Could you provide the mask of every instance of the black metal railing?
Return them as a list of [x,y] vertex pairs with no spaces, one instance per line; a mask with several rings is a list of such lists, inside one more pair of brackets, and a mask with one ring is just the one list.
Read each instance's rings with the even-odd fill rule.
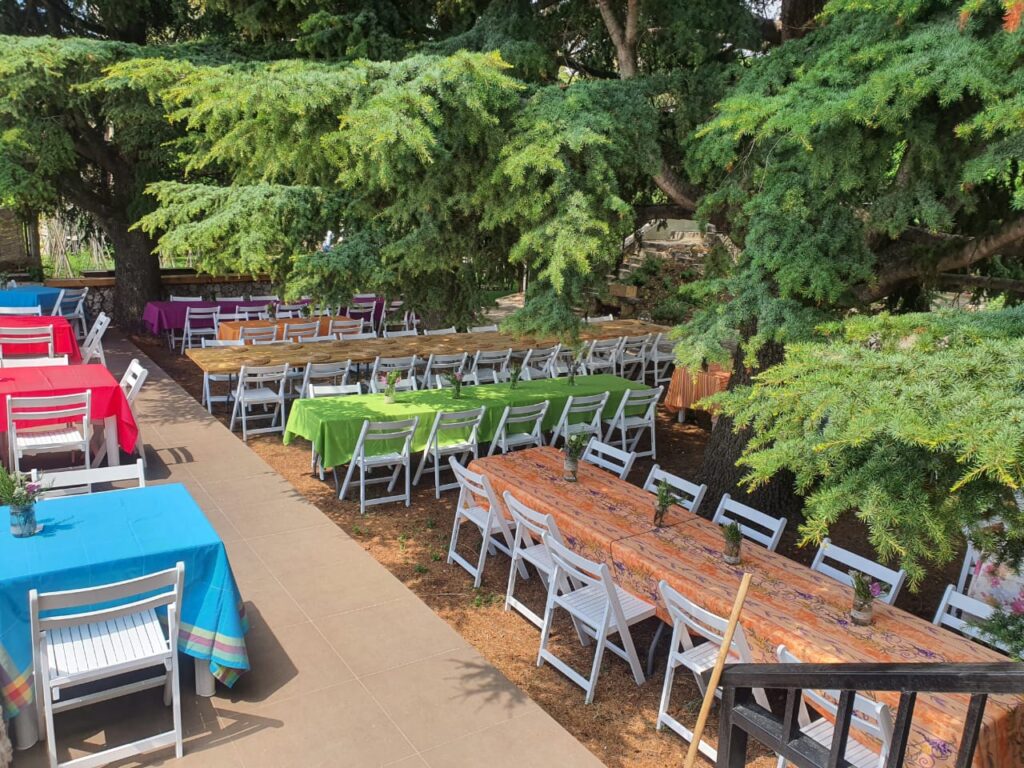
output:
[[[845,756],[856,692],[898,692],[900,697],[894,720],[894,731],[886,768],[902,768],[904,761],[916,697],[920,693],[970,694],[970,700],[957,753],[956,768],[971,768],[988,696],[994,694],[1024,694],[1024,664],[1008,662],[977,664],[733,664],[725,668],[720,682],[722,693],[717,768],[744,768],[747,758],[747,745],[750,738],[783,756],[798,768],[851,768]],[[798,717],[804,689],[813,690],[827,689],[840,692],[831,750],[801,732]],[[780,717],[755,703],[752,694],[754,687],[787,692],[783,713]]]

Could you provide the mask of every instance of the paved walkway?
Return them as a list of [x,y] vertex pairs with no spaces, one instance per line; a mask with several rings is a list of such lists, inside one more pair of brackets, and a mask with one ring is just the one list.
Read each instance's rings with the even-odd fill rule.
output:
[[[601,766],[596,758],[490,664],[402,584],[201,407],[170,378],[126,341],[111,341],[107,364],[118,372],[135,356],[151,371],[138,402],[142,435],[147,444],[151,482],[184,482],[224,540],[252,623],[248,644],[252,670],[230,690],[219,686],[212,700],[195,697],[190,663],[183,668],[185,758],[178,764],[169,750],[120,765],[191,765],[209,767],[331,766],[476,767]],[[59,758],[65,760],[166,727],[170,719],[157,690],[58,716]],[[15,768],[46,765],[45,744],[16,755]]]

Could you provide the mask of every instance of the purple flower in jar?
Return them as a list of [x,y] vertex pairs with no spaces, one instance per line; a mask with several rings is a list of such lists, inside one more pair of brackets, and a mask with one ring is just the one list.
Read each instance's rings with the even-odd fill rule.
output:
[[460,382],[460,384],[463,380],[463,373],[464,372],[460,371],[455,373],[454,377],[455,381]]
[[35,482],[29,482],[26,486],[26,490],[28,494],[33,494],[37,493],[41,491],[42,487],[41,483]]
[[871,594],[873,598],[879,598],[883,593],[882,585],[878,582],[872,582],[869,588]]

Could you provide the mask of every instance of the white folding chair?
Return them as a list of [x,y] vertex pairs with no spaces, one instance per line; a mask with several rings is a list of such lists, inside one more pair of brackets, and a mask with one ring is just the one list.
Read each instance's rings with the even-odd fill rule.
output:
[[[355,449],[339,494],[339,500],[345,497],[357,467],[359,471],[360,515],[364,513],[366,506],[401,501],[408,507],[411,499],[411,442],[419,421],[418,416],[408,420],[385,422],[364,421]],[[366,494],[367,485],[388,482],[387,493],[392,493],[403,468],[405,472],[404,493],[367,499]],[[389,477],[373,478],[369,476],[374,468],[384,468],[392,471]],[[382,444],[382,453],[367,454],[367,444]],[[402,444],[398,450],[393,449],[396,443]]]
[[[174,568],[111,584],[62,592],[40,593],[33,588],[28,595],[36,699],[43,704],[38,716],[40,733],[46,732],[50,768],[99,766],[173,745],[178,759],[183,756],[178,650],[180,612],[184,583],[184,563],[179,561]],[[124,745],[116,746],[62,763],[58,763],[54,714],[153,688],[164,688],[164,703],[172,708],[173,729]],[[96,683],[106,680],[119,680],[116,686],[96,690]],[[138,679],[141,672],[159,667],[161,674]],[[161,621],[158,609],[165,609],[166,621]]]
[[339,340],[344,341],[363,340],[374,339],[378,338],[376,334],[372,332],[358,332],[356,333],[339,333]]
[[977,625],[991,618],[995,610],[991,605],[958,592],[955,586],[951,584],[947,587],[933,620],[933,624],[947,627],[969,638],[995,647],[1009,654],[1009,649],[1003,645],[987,638]]
[[564,543],[553,516],[538,512],[528,507],[516,499],[510,492],[506,491],[503,495],[506,510],[509,512],[515,525],[515,530],[509,576],[504,606],[504,610],[514,609],[539,628],[543,626],[543,617],[535,612],[514,596],[517,577],[527,564],[533,565],[546,587],[555,566],[542,539],[543,535],[547,534],[560,543]]
[[592,375],[600,373],[616,374],[618,370],[619,352],[622,341],[621,337],[611,339],[598,339],[590,342],[583,364],[587,374]]
[[583,460],[611,472],[624,481],[627,477],[637,456],[636,452],[627,452],[601,441],[597,438],[591,438],[582,456]]
[[618,359],[619,375],[625,378],[632,378],[642,382],[646,380],[649,347],[653,339],[651,334],[636,336],[629,336],[623,337],[618,353]]
[[435,483],[435,497],[439,499],[442,491],[459,487],[458,481],[446,484],[441,484],[440,476],[443,457],[458,457],[461,463],[466,463],[470,456],[473,460],[478,457],[478,432],[486,409],[482,407],[475,409],[452,412],[437,412],[435,419],[413,481],[413,485],[418,485],[421,477],[428,464],[432,464]]
[[964,561],[959,576],[956,587],[956,591],[962,594],[967,594],[969,585],[976,571],[977,565],[982,556],[980,551],[968,538]]
[[[362,384],[358,382],[350,384],[320,384],[312,383],[312,379],[307,379],[303,386],[302,397],[313,399],[323,397],[336,397],[363,394]],[[316,450],[315,444],[311,444],[311,471],[315,472],[322,481],[324,478],[324,470],[319,455]],[[314,365],[334,365],[332,364],[310,364]]]
[[556,375],[553,366],[561,347],[557,343],[554,347],[532,349],[528,350],[522,364],[522,380],[536,380],[552,378]]
[[50,357],[29,357],[7,358],[0,359],[0,367],[7,368],[38,367],[47,367],[66,366],[70,363],[67,354]]
[[489,325],[472,326],[468,328],[468,333],[487,333],[492,332],[496,333],[500,330],[497,324],[493,324]]
[[[850,719],[850,728],[863,732],[880,746],[877,752],[862,741],[851,736],[846,741],[845,760],[856,768],[884,768],[887,762],[892,740],[894,725],[890,707],[856,692],[853,704],[853,715]],[[802,733],[813,739],[827,749],[831,748],[834,737],[834,722],[838,712],[839,691],[827,691],[823,693],[812,689],[804,689],[797,720]],[[782,644],[776,649],[779,662],[786,664],[803,663]],[[810,701],[816,710],[825,715],[811,722],[806,703],[806,699]],[[780,755],[776,768],[784,768],[786,760]]]
[[567,398],[565,405],[554,430],[550,445],[555,446],[559,438],[567,439],[575,434],[584,434],[597,437],[602,436],[601,419],[609,397],[609,393],[605,392],[600,394]]
[[[603,439],[611,444],[615,431],[619,432],[621,450],[635,452],[638,457],[650,456],[656,459],[656,409],[663,390],[660,386],[653,389],[633,390],[625,391],[613,418],[603,420],[607,428]],[[650,433],[650,450],[638,451],[639,443],[645,431]]]
[[317,336],[319,332],[320,325],[319,321],[305,321],[301,322],[288,322],[284,323],[282,334],[283,340],[295,341],[297,342],[308,341]]
[[105,355],[102,343],[102,339],[111,322],[110,318],[102,310],[98,315],[82,344],[80,350],[82,358],[82,364],[88,364],[94,359],[98,359],[101,365],[106,366]]
[[455,334],[457,331],[455,326],[451,326],[446,328],[432,329],[427,329],[423,331],[423,336],[435,336]]
[[663,333],[658,333],[650,344],[647,355],[648,363],[650,367],[654,385],[663,385],[669,383],[671,380],[676,358],[676,349],[677,342],[666,337]]
[[540,403],[523,406],[506,406],[499,421],[488,452],[489,456],[494,454],[495,450],[499,448],[503,454],[512,449],[527,446],[544,446],[543,423],[550,404],[546,399]]
[[[45,357],[54,357],[54,327],[49,325],[34,327],[11,327],[0,329],[0,356],[4,359],[16,358],[24,347],[45,345],[47,349]],[[30,355],[36,357],[40,356],[37,352]]]
[[254,344],[258,342],[263,343],[271,343],[277,341],[278,326],[274,325],[269,326],[244,326],[239,329],[239,340],[244,343],[248,342]]
[[464,377],[464,384],[477,384],[497,383],[507,379],[509,361],[511,357],[512,350],[509,348],[504,350],[494,351],[485,351],[481,350],[476,352],[469,370]]
[[77,393],[57,396],[23,397],[7,396],[8,455],[15,471],[21,471],[21,459],[26,456],[45,454],[82,452],[86,470],[91,466],[90,442],[92,437],[91,420],[91,390]]
[[42,310],[39,305],[31,307],[10,307],[0,306],[0,315],[15,316],[42,316]]
[[[609,650],[628,662],[637,685],[643,684],[645,677],[629,628],[635,624],[655,615],[655,606],[634,596],[614,583],[608,565],[592,561],[577,554],[546,532],[542,538],[554,565],[548,588],[548,593],[537,661],[538,666],[549,663],[586,691],[585,703],[590,704],[593,700],[604,651]],[[592,639],[597,641],[590,677],[583,677],[548,648],[555,613],[557,609],[566,610],[585,646]],[[614,644],[610,637],[618,633],[622,646]]]
[[[201,404],[207,407],[208,412],[212,414],[213,403],[230,403],[233,395],[233,382],[235,377],[234,373],[211,373],[204,370],[203,379],[203,390],[201,398]],[[200,342],[203,349],[210,348],[235,347],[245,345],[243,340],[228,340],[210,339],[204,337]],[[212,384],[227,383],[228,391],[222,395],[213,395]]]
[[[849,574],[849,570],[856,570],[889,587],[888,592],[877,599],[890,605],[894,604],[906,578],[905,570],[896,571],[831,543],[830,538],[825,538],[820,546],[812,563],[811,569],[824,574],[847,586],[853,587],[853,579]],[[833,563],[842,567],[837,567]]]
[[[659,591],[672,621],[672,634],[656,729],[667,726],[689,743],[693,740],[693,732],[668,713],[674,679],[677,669],[683,667],[691,671],[701,693],[705,694],[707,689],[704,673],[713,668],[723,643],[728,620],[698,606],[662,580],[659,584]],[[727,663],[752,663],[753,658],[741,624],[737,626],[727,655]],[[699,751],[713,762],[717,761],[717,751],[701,739]],[[756,703],[771,710],[764,689],[754,689],[753,693]],[[694,644],[691,635],[703,638],[707,641],[698,645]],[[715,695],[721,697],[721,690],[716,688]]]
[[415,329],[398,330],[396,331],[385,329],[383,332],[383,338],[387,339],[390,338],[413,337],[419,335]]
[[[169,301],[174,303],[183,302],[202,302],[203,298],[200,296],[191,296],[173,295],[169,295]],[[252,299],[255,300],[256,296]]]
[[414,355],[406,357],[387,358],[378,356],[375,360],[370,375],[369,385],[371,393],[380,393],[385,391],[387,385],[386,380],[388,374],[394,371],[400,372],[402,377],[395,384],[395,391],[414,391],[418,389],[415,373],[417,357]]
[[[137,435],[135,449],[140,459],[145,467],[145,448],[141,428],[134,404],[137,397],[148,376],[148,370],[141,365],[138,359],[132,359],[125,371],[119,383],[134,417],[137,427]],[[97,452],[96,463],[98,463],[106,456],[106,446],[104,442]]]
[[194,346],[193,339],[203,337],[216,338],[218,332],[219,308],[215,307],[211,308],[195,307],[186,307],[186,318],[182,333],[181,353],[184,354],[185,349]]
[[52,311],[52,316],[64,316],[75,330],[76,338],[84,338],[87,332],[87,322],[84,305],[89,288],[85,287],[78,289],[62,289]]
[[444,355],[430,354],[427,361],[422,378],[424,388],[431,389],[452,386],[456,374],[463,372],[466,366],[468,357],[466,353]]
[[340,334],[350,335],[362,333],[364,329],[364,321],[360,319],[342,320],[336,319],[331,321],[330,328],[330,333],[336,336]]
[[587,318],[586,322],[591,324],[596,323],[609,322],[613,320],[614,318],[612,314],[606,314],[608,315],[589,317]]
[[305,367],[299,397],[304,398],[312,397],[309,391],[310,385],[347,385],[351,367],[351,361],[317,363],[309,362]]
[[[511,556],[514,539],[504,510],[487,477],[464,468],[453,455],[449,461],[460,487],[454,518],[453,528],[447,558],[447,564],[457,563],[474,577],[474,589],[480,586],[488,553],[493,554],[499,550]],[[481,535],[480,549],[475,564],[469,562],[456,549],[463,521],[467,521],[478,529]],[[520,574],[525,578],[527,574],[525,566],[520,563]]]
[[276,319],[290,319],[302,317],[305,305],[301,303],[287,304],[277,304],[275,312]]
[[787,523],[787,518],[776,518],[765,514],[749,506],[736,501],[728,494],[724,494],[713,517],[713,522],[723,526],[736,522],[739,526],[743,537],[754,541],[764,546],[770,551],[775,551]]
[[40,498],[51,498],[92,493],[92,486],[124,482],[132,483],[131,487],[142,488],[146,486],[144,461],[139,458],[136,462],[122,465],[41,473],[36,469],[32,469],[31,481],[40,483],[42,487]]
[[[285,401],[288,370],[290,366],[286,364],[267,366],[242,366],[238,376],[229,426],[229,430],[233,431],[236,419],[240,417],[244,442],[250,434],[257,435],[284,431],[285,421]],[[250,429],[248,425],[249,419],[270,419],[270,426]],[[253,415],[250,410],[257,407],[263,408],[264,413]],[[273,413],[266,412],[273,405]]]
[[678,476],[661,469],[659,465],[653,465],[643,486],[644,490],[654,494],[658,493],[658,485],[663,482],[667,483],[677,499],[676,503],[692,512],[696,512],[707,491],[707,484],[697,485]]

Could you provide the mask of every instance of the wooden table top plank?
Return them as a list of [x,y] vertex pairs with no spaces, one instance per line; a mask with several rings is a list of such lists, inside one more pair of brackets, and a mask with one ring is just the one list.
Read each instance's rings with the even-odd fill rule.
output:
[[[558,339],[527,336],[517,337],[506,334],[489,332],[485,333],[461,333],[433,336],[424,336],[291,344],[286,343],[239,347],[193,348],[186,350],[187,356],[206,373],[236,373],[243,365],[252,366],[291,364],[300,365],[310,362],[338,362],[349,360],[354,363],[372,363],[378,356],[401,357],[416,355],[425,358],[430,354],[456,354],[464,352],[472,354],[479,350],[491,351],[511,348],[515,352],[537,347],[553,346]],[[619,320],[583,326],[580,333],[581,339],[590,340],[668,332],[669,327],[635,320]]]

